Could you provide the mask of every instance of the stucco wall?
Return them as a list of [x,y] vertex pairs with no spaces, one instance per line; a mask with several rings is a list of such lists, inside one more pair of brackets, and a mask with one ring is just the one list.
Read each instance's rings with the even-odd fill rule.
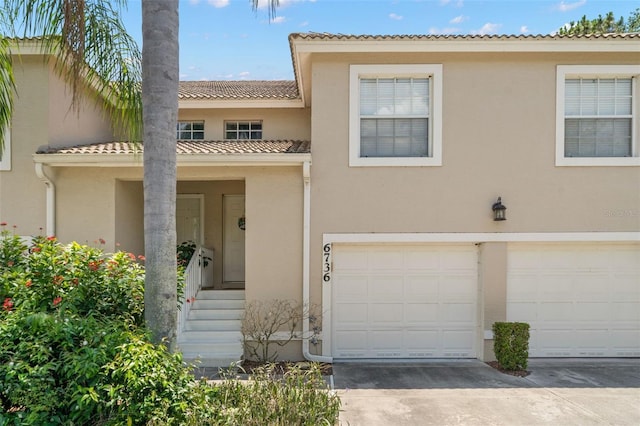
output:
[[16,232],[21,235],[39,235],[45,227],[45,186],[36,176],[32,155],[40,145],[46,144],[48,136],[48,71],[43,65],[43,58],[28,56],[14,62],[14,74],[18,93],[14,100],[14,108],[11,125],[11,136],[12,166],[10,171],[0,171],[0,220],[16,226]]

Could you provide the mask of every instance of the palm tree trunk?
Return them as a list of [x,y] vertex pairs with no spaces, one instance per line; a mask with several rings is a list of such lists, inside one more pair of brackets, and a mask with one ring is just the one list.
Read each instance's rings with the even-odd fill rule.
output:
[[143,75],[142,93],[144,138],[143,142],[144,180],[144,226],[146,267],[145,290],[145,320],[155,343],[163,343],[175,351],[177,302],[176,287],[176,236],[175,213],[176,187],[176,129],[178,102],[179,69],[178,16],[178,0],[142,0],[142,15],[143,49],[142,53]]

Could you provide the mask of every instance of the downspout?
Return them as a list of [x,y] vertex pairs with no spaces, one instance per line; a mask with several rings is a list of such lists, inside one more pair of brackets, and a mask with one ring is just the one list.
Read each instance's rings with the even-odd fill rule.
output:
[[[310,307],[310,194],[310,168],[311,164],[308,160],[303,163],[303,180],[304,184],[303,199],[303,309]],[[310,328],[310,321],[308,315],[305,315],[303,321],[302,348],[302,352],[305,359],[314,362],[320,362],[331,363],[334,358],[311,354],[309,351],[309,340],[305,336],[309,336]]]
[[35,163],[35,170],[37,177],[45,183],[46,189],[46,226],[45,231],[47,236],[56,236],[56,231],[55,227],[56,221],[55,212],[56,208],[55,201],[56,203],[55,186],[51,178],[45,173],[43,163]]

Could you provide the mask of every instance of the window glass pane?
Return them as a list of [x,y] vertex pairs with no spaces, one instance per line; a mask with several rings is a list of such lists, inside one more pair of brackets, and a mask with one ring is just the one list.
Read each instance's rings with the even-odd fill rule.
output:
[[228,139],[236,139],[236,134],[235,132],[227,131],[226,134],[225,138]]
[[204,139],[204,133],[202,132],[193,132],[193,137],[191,138],[195,139],[200,140]]
[[565,156],[570,157],[610,157],[631,156],[631,119],[617,119],[603,118],[601,119],[569,119],[565,120]]
[[178,122],[178,130],[191,130],[191,125],[193,124],[190,122]]
[[185,132],[179,132],[179,135],[178,139],[191,139],[191,132],[187,132],[189,131]]
[[262,138],[261,131],[252,131],[251,134],[251,139],[260,139]]
[[237,123],[235,122],[227,122],[226,125],[226,130],[230,131],[231,130],[237,130]]
[[191,124],[193,125],[192,126],[193,130],[198,130],[203,131],[204,129],[204,122],[195,122]]

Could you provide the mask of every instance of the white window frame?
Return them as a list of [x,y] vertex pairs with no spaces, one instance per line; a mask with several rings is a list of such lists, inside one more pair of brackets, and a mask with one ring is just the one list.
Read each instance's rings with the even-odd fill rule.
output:
[[[443,68],[442,64],[403,64],[383,65],[378,64],[374,65],[350,65],[349,113],[349,167],[372,166],[442,166],[442,110]],[[360,157],[360,78],[402,78],[429,78],[430,84],[429,127],[429,157]]]
[[6,128],[4,135],[4,148],[2,153],[2,157],[0,160],[0,171],[11,171],[11,128]]
[[[176,132],[177,140],[187,140],[200,141],[205,140],[205,124],[204,120],[178,120],[177,125]],[[201,139],[193,138],[194,131],[192,126],[195,124],[202,124],[203,130],[196,130],[195,132],[202,132],[203,138]],[[179,130],[180,123],[191,123],[191,130]],[[190,138],[182,138],[178,137],[181,132],[190,132],[191,136]]]
[[[640,150],[638,138],[640,137],[638,113],[640,109],[640,91],[638,81],[640,74],[640,65],[558,65],[556,75],[556,166],[640,166]],[[632,129],[631,134],[632,140],[631,157],[565,157],[565,80],[572,78],[613,78],[616,77],[632,78]]]
[[[225,140],[234,140],[232,141],[241,140],[264,140],[264,124],[262,120],[224,120],[224,127],[223,131]],[[250,128],[248,129],[249,134],[249,138],[245,139],[237,138],[239,137],[233,138],[227,138],[227,124],[232,124],[230,123],[235,123],[238,128],[242,124],[248,124]],[[256,124],[260,124],[260,133],[261,137],[253,139],[251,137],[251,132],[257,132],[257,130],[252,130],[251,127]],[[234,132],[238,135],[241,131],[237,128]]]

